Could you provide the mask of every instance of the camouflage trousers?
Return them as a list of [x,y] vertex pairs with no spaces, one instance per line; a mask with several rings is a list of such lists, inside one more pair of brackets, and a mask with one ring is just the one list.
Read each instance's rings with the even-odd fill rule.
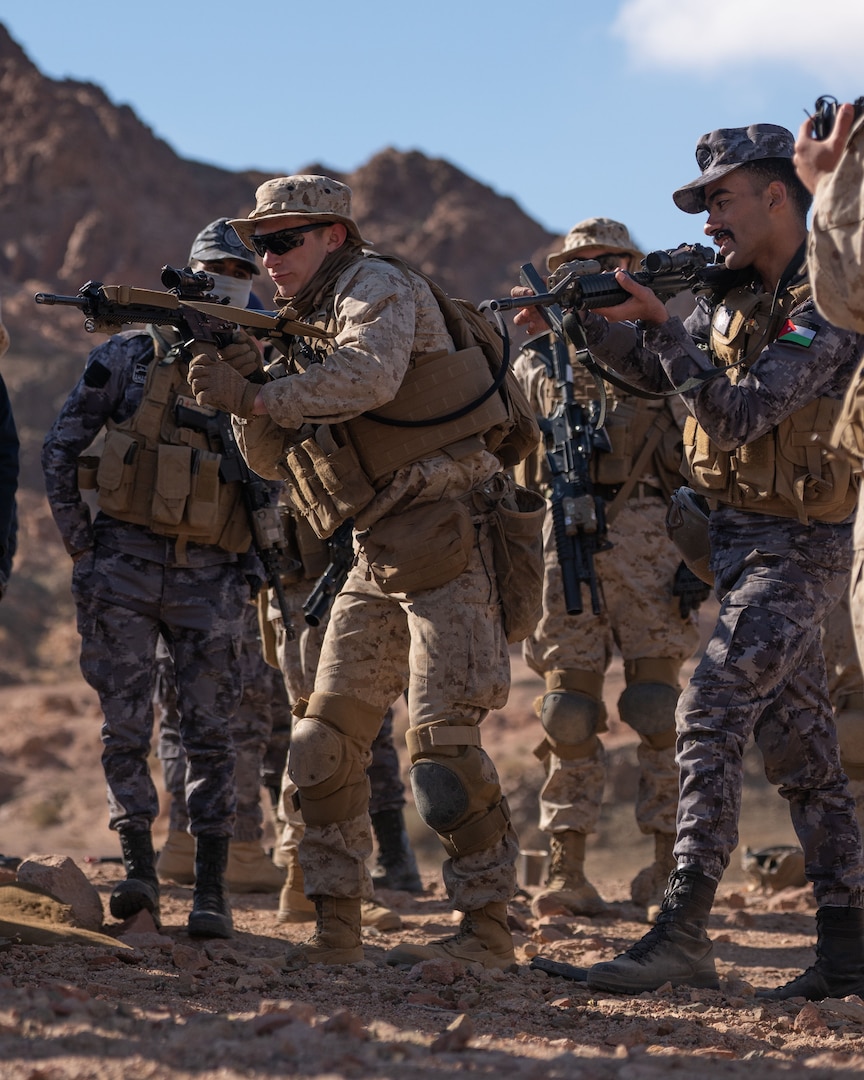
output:
[[[608,530],[612,548],[596,554],[595,565],[601,597],[601,612],[594,616],[587,588],[583,586],[583,613],[568,616],[550,513],[544,525],[545,572],[542,617],[533,635],[522,645],[525,662],[543,678],[550,671],[580,671],[604,677],[618,649],[624,661],[626,675],[635,660],[667,660],[673,673],[697,650],[699,637],[696,613],[682,619],[678,599],[672,596],[673,579],[681,558],[665,531],[666,501],[658,496],[630,496]],[[544,760],[546,779],[540,794],[540,829],[550,833],[570,830],[586,834],[597,830],[607,773],[606,752],[598,739],[593,754],[579,759],[565,759],[552,752]],[[678,773],[673,745],[659,750],[641,740],[637,750],[639,781],[635,807],[636,824],[642,833],[674,833],[678,794]],[[675,721],[670,708],[669,726]]]
[[[231,733],[236,755],[235,775],[237,806],[233,839],[242,842],[257,841],[263,837],[263,815],[261,803],[261,787],[275,788],[276,795],[287,755],[291,716],[289,704],[280,672],[266,663],[262,653],[256,608],[250,603],[245,609],[240,666],[243,691],[238,708],[231,721]],[[187,832],[189,823],[185,797],[187,761],[182,745],[174,668],[167,648],[157,659],[157,674],[153,698],[159,732],[157,753],[162,765],[165,787],[170,796],[169,813],[169,829]],[[265,773],[265,765],[269,755],[271,762],[270,784]]]
[[235,757],[230,725],[239,703],[241,688],[239,661],[243,614],[250,600],[249,585],[235,562],[193,567],[168,566],[98,547],[74,563],[72,585],[82,643],[80,663],[85,680],[97,691],[104,716],[102,765],[106,776],[111,828],[149,828],[159,813],[159,800],[148,766],[154,722],[152,701],[157,640],[161,634],[173,652],[181,739],[187,758],[185,793],[192,835],[232,836],[236,806],[234,771]]
[[680,697],[677,712],[677,756],[682,776],[675,853],[680,863],[690,863],[719,880],[738,841],[744,748],[751,733],[763,756],[766,776],[789,802],[792,822],[805,855],[805,869],[819,905],[864,906],[864,868],[855,808],[841,767],[820,639],[820,625],[847,586],[851,551],[851,527],[785,520],[723,509],[711,515],[712,566],[716,577],[715,590],[721,605],[717,624],[693,678]]
[[[344,587],[334,602],[317,669],[314,690],[354,698],[383,713],[406,689],[410,726],[437,721],[461,727],[478,725],[491,709],[504,706],[509,690],[509,658],[492,563],[491,542],[486,525],[481,526],[468,568],[451,583],[410,595],[383,593],[362,560],[351,571]],[[362,896],[370,886],[365,862],[372,850],[371,826],[368,813],[327,826],[308,826],[299,850],[307,895]],[[515,862],[519,844],[509,824],[503,837],[478,853],[446,859],[442,870],[450,902],[459,910],[468,911],[511,897],[515,890]],[[499,781],[490,762],[491,785]]]

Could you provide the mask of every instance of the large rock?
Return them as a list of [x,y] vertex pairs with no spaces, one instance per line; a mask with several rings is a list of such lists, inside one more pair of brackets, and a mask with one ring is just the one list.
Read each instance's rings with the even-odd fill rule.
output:
[[71,912],[70,925],[96,932],[103,928],[104,914],[99,893],[72,859],[66,856],[50,855],[46,856],[30,856],[18,866],[18,883],[31,886],[47,894],[68,906]]

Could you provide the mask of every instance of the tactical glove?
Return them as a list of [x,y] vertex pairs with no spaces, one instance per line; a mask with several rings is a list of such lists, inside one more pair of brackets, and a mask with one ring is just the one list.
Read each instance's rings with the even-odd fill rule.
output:
[[208,406],[247,419],[254,415],[254,403],[260,389],[260,384],[248,381],[226,362],[214,360],[205,354],[200,354],[194,357],[189,367],[189,381],[198,404]]
[[[263,364],[262,353],[254,338],[241,328],[236,328],[232,336],[232,343],[219,351],[220,358],[246,379],[259,375],[263,376]],[[255,381],[263,382],[263,377],[259,377]]]
[[681,616],[686,619],[691,613],[697,611],[704,600],[710,596],[712,591],[711,587],[694,574],[682,560],[677,569],[674,578],[672,592],[673,596],[678,596]]

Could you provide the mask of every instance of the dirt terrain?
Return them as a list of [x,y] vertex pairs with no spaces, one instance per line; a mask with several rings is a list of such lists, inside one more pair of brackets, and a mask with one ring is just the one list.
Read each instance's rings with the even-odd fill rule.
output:
[[[192,891],[177,886],[164,889],[162,932],[144,916],[123,927],[108,916],[108,894],[121,873],[117,863],[95,860],[119,854],[116,837],[108,831],[99,756],[99,709],[91,690],[73,675],[53,683],[0,688],[3,740],[0,761],[0,851],[21,856],[32,853],[70,855],[99,891],[106,917],[103,931],[118,943],[5,946],[0,953],[0,1076],[17,1080],[276,1077],[363,1078],[507,1075],[532,1080],[561,1077],[633,1080],[683,1076],[819,1078],[859,1075],[864,1071],[864,1001],[761,1004],[752,989],[784,981],[810,961],[815,912],[807,887],[768,894],[753,889],[736,853],[720,891],[711,926],[721,978],[720,991],[663,990],[636,998],[593,996],[580,984],[531,969],[534,954],[581,966],[611,956],[645,931],[638,910],[628,902],[630,878],[650,859],[650,844],[631,824],[636,765],[633,740],[613,714],[609,736],[610,776],[601,830],[590,842],[589,874],[611,904],[610,913],[591,919],[533,919],[526,890],[510,906],[519,964],[511,973],[459,969],[449,962],[430,962],[408,971],[388,967],[383,960],[390,943],[448,935],[455,923],[439,881],[440,849],[409,805],[409,824],[428,889],[425,895],[381,894],[403,916],[404,930],[387,934],[365,931],[366,963],[343,968],[284,971],[285,942],[304,938],[308,927],[281,927],[275,920],[276,896],[249,895],[232,898],[237,934],[231,942],[193,943],[184,930]],[[525,849],[541,848],[535,807],[542,771],[529,750],[540,736],[530,706],[541,686],[514,653],[514,689],[506,709],[487,718],[484,737],[499,766]],[[758,754],[748,754],[741,848],[793,841],[784,803],[761,781]],[[75,654],[75,634],[55,635],[55,655]],[[615,674],[606,700],[617,699]]]

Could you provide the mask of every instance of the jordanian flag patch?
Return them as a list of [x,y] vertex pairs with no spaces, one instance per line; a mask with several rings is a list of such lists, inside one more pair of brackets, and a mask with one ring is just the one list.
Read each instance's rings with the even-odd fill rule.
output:
[[808,349],[816,336],[816,331],[809,327],[794,323],[788,318],[785,323],[781,328],[776,340],[781,343],[798,345]]

